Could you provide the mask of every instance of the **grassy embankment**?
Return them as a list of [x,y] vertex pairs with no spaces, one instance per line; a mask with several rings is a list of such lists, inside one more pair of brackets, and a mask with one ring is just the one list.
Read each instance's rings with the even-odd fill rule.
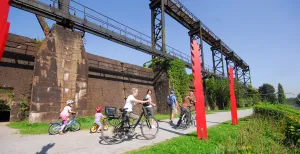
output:
[[198,140],[195,132],[190,134],[174,138],[167,141],[156,144],[152,146],[145,147],[128,153],[140,153],[144,154],[167,153],[173,154],[180,153],[188,153],[192,154],[205,153],[275,153],[300,153],[298,142],[300,145],[300,112],[296,110],[283,105],[274,105],[262,104],[254,107],[255,113],[253,116],[246,118],[240,120],[238,125],[234,126],[229,122],[226,122],[210,128],[208,129],[209,138],[206,140]]

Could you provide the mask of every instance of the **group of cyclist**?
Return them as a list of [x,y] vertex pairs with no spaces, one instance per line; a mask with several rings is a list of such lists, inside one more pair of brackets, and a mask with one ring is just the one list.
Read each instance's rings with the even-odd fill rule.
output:
[[196,103],[196,100],[193,91],[190,91],[188,95],[185,97],[183,102],[181,106],[178,103],[175,94],[173,90],[172,91],[171,89],[170,94],[167,98],[167,103],[170,109],[170,124],[175,124],[173,123],[174,115],[175,114],[177,114],[177,109],[181,108],[180,109],[180,117],[176,125],[177,129],[179,127],[182,122],[183,118],[182,120],[184,113],[187,117],[185,118],[190,119],[189,114],[185,114],[189,112],[189,108]]
[[[152,90],[148,90],[144,99],[140,100],[136,99],[138,95],[138,89],[136,88],[132,88],[132,94],[127,97],[124,109],[126,108],[126,110],[128,114],[127,115],[134,120],[134,124],[136,124],[139,118],[139,116],[133,113],[133,109],[134,105],[138,104],[142,104],[144,106],[146,114],[150,116],[154,117],[154,113],[153,109],[156,105],[152,100],[151,96],[152,92]],[[180,107],[181,113],[178,121],[176,126],[179,127],[182,121],[182,115],[189,111],[188,110],[188,109],[192,104],[196,103],[194,95],[192,91],[190,91],[188,96],[185,97],[182,105],[181,106],[178,105],[175,94],[173,90],[171,90],[170,94],[167,99],[168,99],[167,104],[169,105],[170,111],[170,124],[175,124],[173,122],[174,114],[177,114],[177,109]],[[60,114],[59,117],[63,122],[63,124],[59,133],[62,134],[64,128],[67,124],[67,120],[69,119],[69,114],[71,113],[75,113],[72,109],[73,102],[72,100],[68,100],[66,105],[63,110]],[[94,123],[98,125],[99,127],[97,131],[100,131],[102,127],[101,120],[101,119],[106,117],[101,113],[102,109],[103,108],[97,107],[96,110]],[[152,126],[152,128],[154,127],[156,126]]]

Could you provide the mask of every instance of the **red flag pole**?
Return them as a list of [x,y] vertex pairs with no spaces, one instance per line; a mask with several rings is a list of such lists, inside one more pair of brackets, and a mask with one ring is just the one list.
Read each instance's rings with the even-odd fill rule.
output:
[[229,79],[230,83],[229,84],[230,96],[231,108],[232,124],[233,125],[239,124],[238,123],[237,109],[236,106],[236,99],[234,89],[234,81],[233,70],[231,66],[230,67],[229,71],[228,69],[229,75]]
[[10,7],[9,1],[11,0],[0,0],[0,59],[1,61],[2,57],[6,43],[7,37],[8,37],[8,33],[10,25],[9,21],[8,23],[7,20]]
[[0,29],[0,60],[1,60],[3,55],[6,44],[7,36],[8,38],[8,33],[10,25],[10,23],[8,22],[6,22],[3,27],[1,31]]
[[194,39],[191,45],[192,63],[193,64],[192,66],[194,81],[195,93],[196,101],[195,106],[196,112],[197,132],[199,140],[200,139],[207,139],[208,137],[206,122],[205,107],[204,95],[203,90],[203,85],[201,69],[200,52],[199,46],[195,40]]

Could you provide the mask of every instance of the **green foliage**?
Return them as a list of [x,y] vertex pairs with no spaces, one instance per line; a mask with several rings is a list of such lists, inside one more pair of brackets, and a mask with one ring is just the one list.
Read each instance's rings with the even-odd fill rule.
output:
[[247,104],[252,105],[250,106],[258,104],[261,100],[261,98],[259,94],[259,91],[251,86],[248,86],[246,97],[247,96],[246,102],[247,100]]
[[295,106],[296,104],[296,99],[298,98],[288,98],[285,100],[285,104],[292,106]]
[[278,87],[278,103],[283,104],[285,103],[286,97],[284,93],[284,91],[283,87],[279,82]]
[[[229,82],[228,79],[224,78],[218,78],[212,77],[208,80],[205,80],[206,88],[206,93],[209,104],[210,105],[212,109],[228,109],[230,106],[229,86]],[[235,80],[235,94],[237,102],[237,106],[240,107],[245,107],[252,106],[258,103],[260,100],[259,94],[257,90],[251,87],[251,86],[247,87],[237,80]]]
[[265,103],[255,106],[254,111],[255,114],[260,116],[272,118],[273,120],[282,122],[283,127],[284,125],[285,144],[290,145],[297,145],[298,149],[300,145],[300,143],[300,116],[300,111],[298,110],[285,105],[274,105]]
[[182,103],[182,101],[185,96],[189,90],[189,87],[191,82],[192,76],[187,74],[185,69],[185,65],[182,61],[178,59],[172,60],[166,59],[152,58],[152,60],[148,62],[144,63],[144,67],[152,68],[154,72],[155,71],[160,71],[162,70],[167,71],[171,84],[172,89],[174,89],[177,100],[180,103]]
[[271,102],[271,103],[275,103],[276,101],[276,95],[273,93],[275,93],[275,89],[272,85],[268,84],[263,84],[263,85],[259,87],[259,92],[261,96],[263,102],[264,101]]
[[10,111],[11,110],[9,106],[8,106],[6,101],[1,99],[0,100],[0,111]]
[[180,60],[179,59],[175,59],[175,60],[170,61],[169,66],[167,70],[171,83],[171,85],[175,92],[175,94],[179,103],[180,104],[181,104],[183,99],[189,90],[190,81],[190,77],[189,76],[186,72],[185,68],[185,64]]
[[246,103],[245,98],[245,96],[247,92],[247,87],[244,85],[239,81],[237,80],[239,79],[235,79],[234,87],[236,99],[238,107],[245,107]]
[[42,44],[44,39],[35,39],[35,41],[37,45],[37,46],[39,49]]
[[23,98],[25,99],[21,99],[23,100],[17,102],[18,107],[19,105],[20,116],[20,120],[24,120],[28,118],[29,114],[29,104],[27,100],[28,99]]
[[299,106],[300,106],[300,92],[295,99],[296,104]]
[[232,126],[230,122],[226,122],[208,129],[209,136],[208,140],[198,140],[196,132],[178,137],[159,143],[155,145],[142,148],[141,149],[129,152],[127,153],[141,153],[145,154],[168,153],[192,153],[190,154],[199,153],[203,153],[207,154],[220,153],[224,154],[231,153],[290,153],[294,152],[293,149],[284,146],[281,142],[284,136],[281,132],[282,128],[279,123],[274,123],[272,120],[259,118],[260,117],[251,117],[244,119],[239,119],[239,125]]

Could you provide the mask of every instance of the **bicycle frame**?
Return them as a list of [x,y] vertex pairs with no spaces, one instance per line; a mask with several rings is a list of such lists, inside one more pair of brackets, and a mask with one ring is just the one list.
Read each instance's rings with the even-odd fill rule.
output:
[[[122,128],[136,128],[137,126],[140,122],[143,116],[145,116],[145,118],[149,118],[148,117],[145,113],[145,107],[142,106],[142,111],[137,122],[136,123],[133,127],[130,126],[130,118],[126,115],[122,115],[121,126]],[[124,127],[124,123],[125,125],[127,123],[129,127]],[[125,120],[123,116],[126,116],[126,118]],[[123,112],[122,114],[124,114]],[[127,112],[126,114],[128,114]]]

